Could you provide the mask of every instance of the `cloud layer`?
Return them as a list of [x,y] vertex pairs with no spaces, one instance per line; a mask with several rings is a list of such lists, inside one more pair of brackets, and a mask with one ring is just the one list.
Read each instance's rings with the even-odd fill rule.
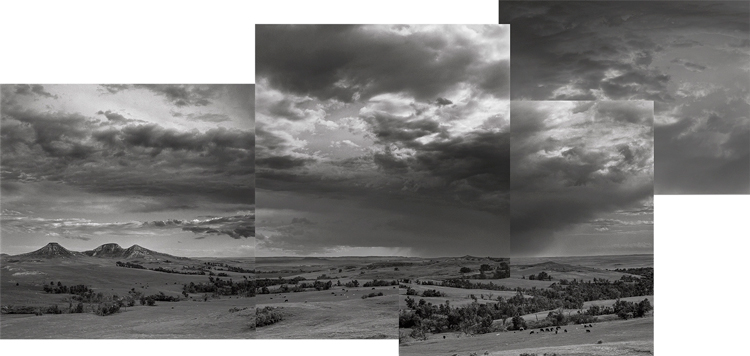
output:
[[655,104],[655,128],[656,160],[655,193],[660,194],[750,194],[750,65],[750,5],[746,2],[689,2],[685,1],[627,2],[561,2],[537,1],[529,2],[505,1],[500,3],[500,23],[511,23],[513,55],[511,85],[513,100],[653,100]]
[[[253,237],[254,213],[237,215],[236,211],[251,211],[254,207],[254,88],[250,85],[175,85],[142,86],[138,85],[62,85],[46,86],[2,85],[2,190],[4,210],[22,212],[22,217],[3,218],[4,246],[25,239],[44,240],[44,236],[67,238],[76,236],[85,241],[120,235],[138,236],[154,241],[158,234],[189,237],[199,232],[182,228],[205,228],[202,236],[226,236],[236,240]],[[150,217],[191,221],[206,215],[234,221],[215,220],[213,224],[191,222],[175,230],[165,230],[156,225],[143,224]],[[205,116],[225,118],[221,120],[200,120]],[[114,223],[124,218],[133,223]],[[8,238],[6,232],[20,234]],[[66,223],[79,220],[86,223]],[[182,116],[171,114],[180,111]]]

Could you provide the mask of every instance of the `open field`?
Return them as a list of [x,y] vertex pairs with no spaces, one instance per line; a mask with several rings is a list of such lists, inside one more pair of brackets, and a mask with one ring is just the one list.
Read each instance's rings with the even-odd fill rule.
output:
[[[209,266],[204,263],[220,263],[249,270],[253,268],[251,258],[133,259],[101,258],[80,255],[68,258],[58,258],[3,256],[0,262],[0,301],[5,311],[21,308],[47,308],[56,304],[64,314],[1,314],[0,319],[0,338],[251,338],[254,325],[253,299],[248,296],[207,293],[183,293],[183,286],[192,283],[197,285],[209,282],[209,275],[189,275],[148,270],[148,268],[161,268],[172,271],[193,272],[201,268],[214,274],[227,273],[221,279],[239,281],[253,278],[253,274],[226,271],[223,266]],[[77,295],[66,293],[46,293],[42,288],[46,286],[56,287],[59,283],[65,286],[85,285],[96,294],[101,293],[109,302],[114,295],[123,298],[136,293],[147,297],[161,293],[168,297],[179,298],[179,301],[156,301],[154,306],[141,305],[136,298],[135,305],[121,307],[118,313],[105,316],[96,315],[93,311],[101,302],[84,302],[84,313],[68,313],[69,308],[78,304]],[[117,267],[117,261],[135,263],[147,269]]]
[[[3,315],[0,325],[0,337],[6,339],[84,338],[89,339],[108,338],[119,339],[142,338],[169,339],[177,338],[188,339],[208,338],[213,339],[245,339],[253,337],[252,315],[254,311],[250,304],[251,298],[225,299],[204,301],[158,302],[156,306],[143,306],[127,307],[125,311],[107,316],[99,316],[91,313],[36,316],[32,314],[16,315]],[[246,309],[230,313],[231,308]]]
[[[294,292],[278,292],[281,287],[293,287],[298,284],[287,283],[268,286],[269,294],[256,293],[255,301],[257,308],[273,307],[283,315],[283,320],[271,325],[256,328],[256,337],[262,339],[342,339],[387,338],[394,339],[398,337],[398,289],[396,285],[366,287],[361,286],[376,279],[392,281],[398,279],[398,273],[392,263],[398,264],[405,259],[388,257],[294,258],[271,257],[273,258],[258,258],[256,262],[258,279],[295,278],[305,278],[298,283],[332,282],[332,288],[321,290],[310,289]],[[383,293],[383,295],[362,299],[372,293]],[[343,286],[356,280],[360,286]]]
[[394,290],[388,292],[385,296],[362,299],[356,295],[361,295],[360,291],[350,291],[350,298],[341,298],[322,291],[314,292],[291,293],[287,296],[289,303],[279,299],[279,303],[270,303],[261,300],[266,296],[260,296],[256,306],[260,308],[267,306],[279,307],[285,319],[277,323],[256,329],[255,337],[259,339],[394,339],[398,337],[398,326],[397,322],[398,304]]

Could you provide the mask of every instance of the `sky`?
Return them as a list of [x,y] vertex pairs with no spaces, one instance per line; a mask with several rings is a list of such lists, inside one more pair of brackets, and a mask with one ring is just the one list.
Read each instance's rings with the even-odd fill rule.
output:
[[257,201],[257,256],[355,256],[360,255],[449,256],[470,255],[504,257],[509,255],[509,84],[510,35],[508,26],[419,25],[315,26],[257,25],[256,29]]
[[501,1],[499,5],[500,23],[512,25],[511,95],[513,100],[651,100],[655,102],[654,131],[656,160],[655,194],[750,194],[750,4],[746,1],[729,2],[641,1],[527,2]]
[[1,226],[0,249],[3,253],[16,254],[33,251],[50,242],[57,242],[68,249],[78,251],[90,250],[104,243],[117,243],[126,248],[134,244],[160,252],[186,257],[246,257],[254,255],[254,143],[254,85],[112,85],[22,85],[1,85],[2,101],[0,183]]
[[514,256],[572,256],[653,253],[653,178],[654,172],[653,101],[511,101],[511,249]]

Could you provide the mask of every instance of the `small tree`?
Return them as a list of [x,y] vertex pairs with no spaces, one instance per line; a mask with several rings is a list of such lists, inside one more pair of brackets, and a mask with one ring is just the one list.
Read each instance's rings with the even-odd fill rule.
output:
[[522,317],[517,315],[512,318],[512,328],[515,330],[519,330],[517,329],[524,328],[524,330],[527,326],[526,322]]

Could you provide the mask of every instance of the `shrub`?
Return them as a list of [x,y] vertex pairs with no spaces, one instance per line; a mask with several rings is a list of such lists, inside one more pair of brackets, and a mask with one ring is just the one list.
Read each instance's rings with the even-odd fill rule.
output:
[[430,289],[432,290],[425,290],[422,294],[423,297],[444,297],[445,295],[445,294],[441,292],[434,289]]
[[262,309],[256,309],[256,327],[261,327],[273,324],[283,320],[283,316],[277,309],[279,308],[269,307],[265,307]]
[[54,304],[47,308],[47,310],[43,312],[49,314],[62,314],[62,310],[60,309],[59,308],[57,304]]
[[120,305],[117,303],[112,303],[107,302],[103,303],[100,303],[95,310],[95,314],[97,315],[104,316],[111,315],[117,313],[120,309]]
[[512,319],[512,329],[515,330],[522,328],[526,329],[527,328],[527,324],[525,320],[520,316],[514,316]]
[[543,320],[535,321],[531,321],[527,322],[528,328],[531,329],[542,328],[546,328],[551,326],[555,326],[555,325],[551,320],[547,319],[541,319]]
[[371,293],[367,295],[362,295],[362,297],[360,298],[365,299],[380,296],[381,296],[385,295],[381,292],[377,293]]
[[578,324],[589,324],[595,322],[596,322],[597,318],[591,315],[585,314],[576,314],[568,317],[568,319],[571,323]]

